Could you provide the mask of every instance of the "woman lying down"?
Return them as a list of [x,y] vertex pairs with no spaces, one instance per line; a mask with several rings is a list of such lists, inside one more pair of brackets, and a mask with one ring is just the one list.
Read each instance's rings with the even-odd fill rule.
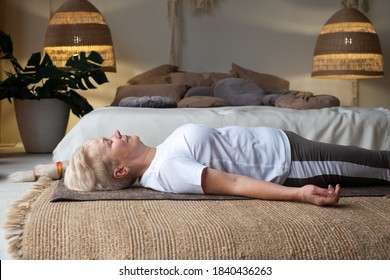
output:
[[[216,129],[194,124],[187,124],[178,128],[161,144],[156,147],[148,147],[136,136],[122,135],[118,130],[109,138],[98,138],[90,140],[76,150],[68,163],[57,163],[58,173],[64,172],[64,183],[70,189],[80,191],[100,191],[126,188],[138,180],[143,187],[165,192],[226,195],[232,195],[271,200],[299,200],[321,206],[337,204],[340,197],[340,186],[382,185],[390,183],[390,152],[368,150],[357,147],[321,143],[307,140],[289,131],[266,127],[245,127],[233,126]],[[51,177],[56,178],[57,171]]]

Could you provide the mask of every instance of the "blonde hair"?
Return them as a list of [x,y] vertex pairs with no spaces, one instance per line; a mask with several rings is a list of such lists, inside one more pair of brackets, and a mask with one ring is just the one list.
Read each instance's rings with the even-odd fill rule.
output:
[[65,185],[71,190],[84,191],[107,190],[120,189],[128,187],[135,182],[135,179],[130,176],[122,179],[114,178],[112,173],[119,164],[103,154],[99,148],[99,139],[92,139],[77,149],[72,156],[71,160],[70,160],[65,172],[64,181]]

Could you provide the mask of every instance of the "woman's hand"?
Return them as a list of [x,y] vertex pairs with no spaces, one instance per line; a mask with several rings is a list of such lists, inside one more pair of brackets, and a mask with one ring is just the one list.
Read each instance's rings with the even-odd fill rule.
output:
[[302,187],[301,186],[301,190],[302,200],[320,206],[324,206],[337,204],[339,200],[340,196],[340,186],[338,183],[335,188],[331,185],[329,185],[327,189],[319,187],[315,185],[306,185]]
[[331,185],[326,189],[313,185],[306,185],[300,188],[294,187],[289,187],[244,176],[222,172],[211,168],[205,168],[202,174],[202,187],[205,194],[229,195],[242,196],[261,199],[274,200],[288,200],[292,201],[301,200],[320,206],[332,205],[338,202],[340,195],[340,185],[338,184],[335,188]]

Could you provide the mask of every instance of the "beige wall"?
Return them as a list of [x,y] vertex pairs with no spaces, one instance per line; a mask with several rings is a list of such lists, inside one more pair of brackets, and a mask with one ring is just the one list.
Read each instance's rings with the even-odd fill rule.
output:
[[[319,1],[305,0],[215,0],[216,6],[208,12],[192,11],[187,0],[182,0],[181,15],[180,19],[181,25],[180,64],[181,70],[194,71],[209,71],[228,72],[232,62],[257,71],[278,75],[290,80],[292,89],[312,91],[316,94],[332,94],[339,97],[343,105],[350,105],[352,98],[350,81],[312,79],[310,75],[312,56],[318,34],[326,20],[340,8],[340,0],[323,0]],[[167,0],[90,0],[104,15],[111,29],[117,58],[117,73],[108,73],[110,83],[84,94],[95,108],[109,105],[117,87],[135,75],[156,66],[169,62],[170,28],[167,18]],[[11,34],[14,40],[16,55],[24,64],[32,52],[41,50],[50,14],[50,1],[46,0],[29,0],[6,0],[5,31]],[[385,58],[385,66],[389,65],[390,57],[390,18],[388,14],[390,7],[390,0],[371,0],[368,16],[376,28],[380,38]],[[388,90],[390,86],[390,76],[380,79],[360,81],[360,107],[383,107],[390,108],[390,96]],[[19,136],[12,107],[7,101],[3,101],[1,110],[1,139],[2,143],[19,141]],[[69,124],[68,130],[79,120],[72,115]],[[57,6],[64,0],[52,0],[52,8]]]

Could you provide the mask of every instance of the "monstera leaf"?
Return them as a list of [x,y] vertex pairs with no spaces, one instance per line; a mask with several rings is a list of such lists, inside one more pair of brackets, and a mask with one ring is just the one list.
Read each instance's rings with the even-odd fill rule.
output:
[[87,100],[76,91],[81,90],[95,89],[97,86],[109,82],[102,68],[103,59],[99,53],[93,51],[88,55],[83,52],[69,58],[64,69],[55,66],[48,54],[46,54],[42,57],[41,53],[33,53],[24,68],[21,66],[13,55],[13,44],[10,36],[0,30],[0,59],[10,59],[14,68],[14,73],[7,72],[7,78],[0,82],[0,99],[7,99],[11,102],[11,98],[26,99],[56,98],[68,103],[72,111],[76,116],[81,117],[94,109]]

